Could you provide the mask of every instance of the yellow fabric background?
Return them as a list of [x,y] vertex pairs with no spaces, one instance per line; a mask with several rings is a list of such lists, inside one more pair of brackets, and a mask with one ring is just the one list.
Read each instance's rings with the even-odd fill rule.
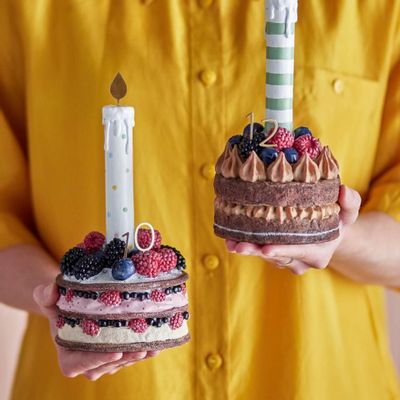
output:
[[[382,289],[353,283],[331,270],[312,271],[301,277],[273,268],[259,259],[227,254],[223,242],[213,236],[213,164],[229,136],[241,131],[251,110],[261,120],[265,103],[264,10],[263,1],[199,0],[107,0],[97,1],[5,0],[0,3],[0,246],[41,241],[57,259],[89,230],[104,230],[104,178],[101,106],[112,102],[107,89],[116,71],[120,71],[129,85],[125,103],[136,107],[135,150],[136,220],[150,220],[163,234],[165,241],[181,249],[189,264],[192,343],[93,383],[82,378],[66,379],[59,372],[46,321],[36,316],[29,320],[16,377],[13,399],[159,399],[383,400],[400,398],[387,346]],[[361,192],[369,210],[382,210],[400,221],[400,46],[399,1],[349,0],[326,1],[310,0],[300,2],[296,32],[295,79],[295,125],[308,125],[324,144],[329,144],[340,163],[343,182]]]

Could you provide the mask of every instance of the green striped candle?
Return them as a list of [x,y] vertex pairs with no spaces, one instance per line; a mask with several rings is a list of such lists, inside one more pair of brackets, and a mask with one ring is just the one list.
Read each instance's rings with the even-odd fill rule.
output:
[[[293,86],[294,64],[294,54],[295,24],[297,20],[297,0],[266,0],[266,25],[265,30],[267,46],[266,57],[266,119],[273,119],[278,121],[279,126],[292,130],[293,126]],[[272,128],[273,124],[269,122],[267,128]]]

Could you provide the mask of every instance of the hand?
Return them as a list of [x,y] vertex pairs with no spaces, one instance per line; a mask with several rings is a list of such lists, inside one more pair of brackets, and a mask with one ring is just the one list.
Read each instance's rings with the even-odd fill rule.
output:
[[357,219],[361,202],[361,197],[356,191],[342,185],[340,189],[338,201],[341,207],[340,216],[340,234],[338,238],[332,241],[317,244],[295,245],[266,245],[262,246],[244,242],[238,242],[227,240],[226,245],[229,252],[245,255],[255,255],[275,264],[279,268],[287,268],[296,275],[300,275],[312,268],[323,269],[328,265],[343,239],[346,231]]
[[[55,343],[57,351],[60,368],[64,376],[73,378],[79,375],[84,375],[90,380],[94,381],[106,374],[113,374],[123,367],[129,366],[137,362],[157,355],[159,351],[117,353],[102,353],[75,351],[64,348]],[[52,338],[54,339],[57,333],[56,322],[57,318],[56,303],[59,296],[56,285],[53,283],[47,286],[41,285],[35,288],[33,295],[35,300],[39,306],[43,315],[49,319]]]

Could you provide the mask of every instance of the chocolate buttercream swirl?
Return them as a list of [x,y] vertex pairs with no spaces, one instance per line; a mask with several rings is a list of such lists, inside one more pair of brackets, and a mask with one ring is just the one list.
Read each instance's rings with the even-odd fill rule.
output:
[[223,161],[221,168],[221,174],[226,178],[235,178],[239,177],[240,166],[241,167],[242,166],[242,162],[239,156],[237,146],[235,145],[229,152],[229,154],[227,158]]
[[304,153],[296,164],[294,165],[293,170],[294,180],[300,182],[311,183],[315,183],[319,181],[321,177],[321,174],[317,164],[313,161],[307,153]]
[[287,160],[283,152],[280,152],[277,159],[268,167],[267,172],[267,177],[270,181],[275,182],[283,183],[287,182],[291,182],[293,179],[293,171],[291,166]]
[[223,152],[218,159],[216,164],[215,167],[215,171],[217,174],[221,174],[221,170],[223,162],[224,162],[229,155],[230,149],[231,151],[231,146],[229,142],[228,141]]
[[325,146],[321,152],[321,153],[316,161],[320,171],[322,179],[336,179],[339,173],[339,169],[336,161],[333,157],[331,152],[328,146]]
[[247,159],[244,164],[240,167],[239,174],[240,178],[244,181],[253,182],[259,181],[266,180],[266,175],[264,163],[260,159],[257,155],[256,152],[252,151]]

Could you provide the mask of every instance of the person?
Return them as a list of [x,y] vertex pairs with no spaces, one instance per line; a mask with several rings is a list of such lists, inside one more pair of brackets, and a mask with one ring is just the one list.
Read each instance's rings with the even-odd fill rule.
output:
[[[264,117],[265,75],[264,6],[262,1],[197,0],[181,1],[40,1],[5,0],[0,3],[0,132],[1,138],[0,201],[0,301],[30,312],[14,384],[12,399],[180,399],[369,400],[400,399],[396,377],[388,349],[382,287],[400,287],[400,65],[400,1],[384,2],[364,1],[361,8],[357,2],[312,0],[300,3],[296,28],[294,125],[306,125],[331,149],[341,165],[341,239],[322,245],[256,247],[245,243],[224,242],[213,235],[213,165],[227,138],[242,129],[251,110],[259,120]],[[53,341],[56,293],[53,282],[58,272],[57,260],[89,230],[104,231],[104,181],[101,107],[112,101],[107,89],[117,70],[121,72],[129,86],[125,103],[136,106],[135,157],[136,221],[150,220],[187,258],[191,277],[189,285],[192,341],[188,345],[158,353],[83,354],[60,349]],[[360,217],[356,220],[360,201],[357,191],[363,199]]]

